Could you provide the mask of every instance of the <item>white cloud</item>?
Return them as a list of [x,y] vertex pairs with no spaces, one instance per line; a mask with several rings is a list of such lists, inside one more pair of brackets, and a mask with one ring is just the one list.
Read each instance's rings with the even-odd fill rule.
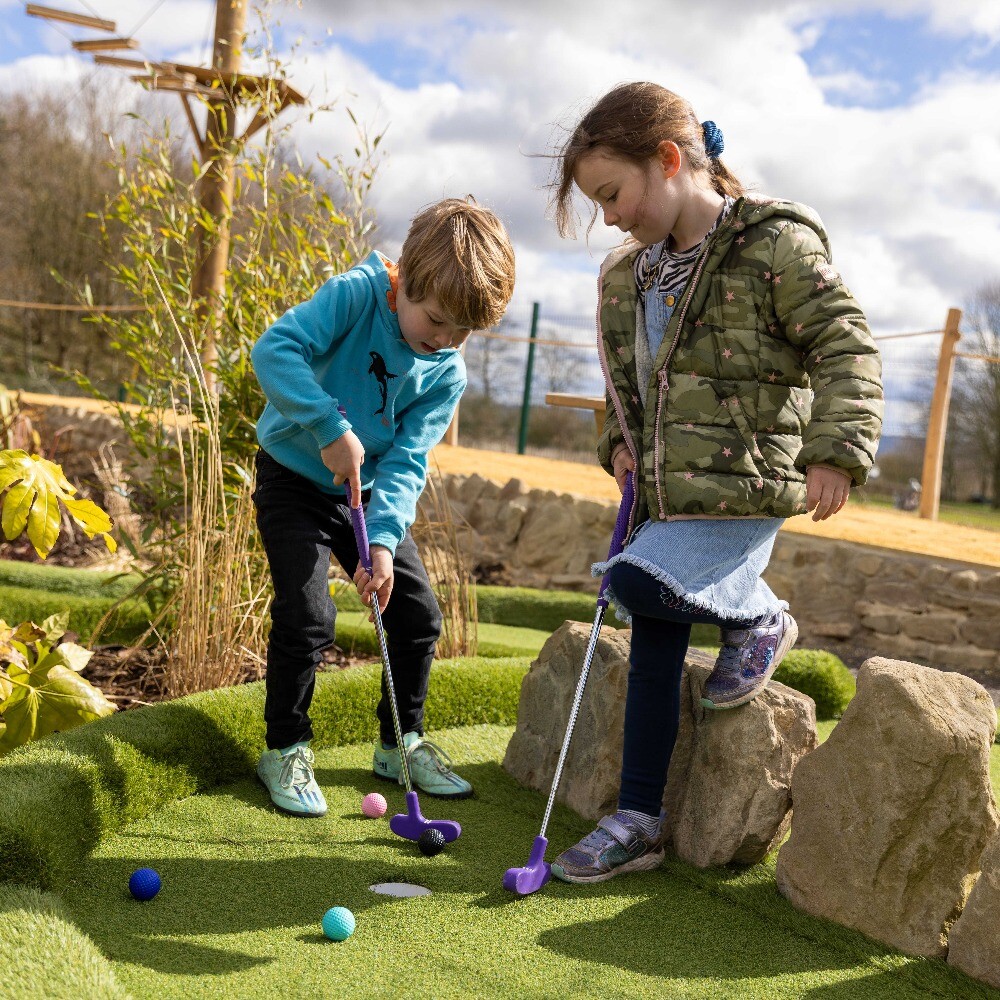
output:
[[[1000,138],[991,124],[1000,101],[1000,75],[975,75],[960,67],[891,108],[834,106],[827,95],[861,98],[886,85],[860,67],[848,72],[831,64],[814,74],[802,55],[819,39],[822,20],[854,11],[924,18],[942,35],[979,33],[984,40],[1000,38],[1000,4],[967,0],[845,0],[833,10],[815,0],[722,0],[682,5],[620,0],[611,17],[606,0],[583,0],[570,6],[551,0],[489,0],[471,7],[449,0],[314,3],[278,8],[284,27],[304,40],[289,68],[292,82],[319,103],[336,97],[376,133],[385,129],[384,158],[373,195],[386,250],[396,250],[411,216],[432,199],[472,192],[507,220],[519,257],[518,303],[541,299],[548,311],[592,315],[598,260],[617,235],[596,227],[589,241],[562,241],[545,215],[551,161],[542,157],[591,102],[615,83],[628,79],[654,79],[689,97],[699,115],[716,120],[726,133],[726,163],[757,190],[811,204],[828,226],[836,261],[878,330],[926,329],[1000,268]],[[210,0],[168,0],[139,32],[150,54],[198,61],[212,21]],[[390,24],[396,46],[407,42],[448,75],[405,87],[381,77],[351,51],[350,42],[335,43],[326,33],[370,44],[378,41]],[[295,138],[306,156],[351,150],[355,137],[347,116],[337,112],[296,125]],[[0,85],[15,86],[22,73],[79,79],[79,60],[39,57],[0,69]],[[126,0],[108,0],[100,9],[127,30],[143,12]]]

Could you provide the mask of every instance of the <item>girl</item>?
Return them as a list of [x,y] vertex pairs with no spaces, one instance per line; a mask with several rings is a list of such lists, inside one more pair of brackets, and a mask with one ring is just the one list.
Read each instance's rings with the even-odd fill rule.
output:
[[841,510],[852,486],[865,484],[882,424],[881,362],[864,316],[829,260],[829,243],[819,218],[804,205],[749,195],[722,162],[723,135],[713,122],[699,123],[688,101],[653,83],[631,83],[612,89],[585,115],[562,149],[554,200],[560,235],[571,235],[574,184],[627,239],[604,261],[599,280],[598,343],[609,403],[597,457],[623,489],[627,474],[635,474],[637,499],[629,527],[639,525],[622,554],[594,568],[596,575],[611,569],[611,585],[617,605],[631,615],[632,633],[619,808],[590,834],[555,860],[552,873],[568,882],[598,882],[627,871],[653,869],[663,858],[661,801],[679,720],[681,674],[693,622],[719,625],[722,648],[701,702],[710,710],[742,706],[760,692],[798,635],[795,621],[761,578],[783,518],[809,510],[820,521]]

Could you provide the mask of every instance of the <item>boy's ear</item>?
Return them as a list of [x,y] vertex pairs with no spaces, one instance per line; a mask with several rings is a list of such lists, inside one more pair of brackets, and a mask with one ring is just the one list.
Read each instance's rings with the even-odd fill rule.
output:
[[674,141],[664,140],[657,147],[657,157],[665,179],[671,178],[679,171],[681,164],[681,152],[679,147]]

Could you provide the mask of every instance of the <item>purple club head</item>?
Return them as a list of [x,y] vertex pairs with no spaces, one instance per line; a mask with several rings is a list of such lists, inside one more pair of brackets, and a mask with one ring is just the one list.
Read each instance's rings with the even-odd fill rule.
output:
[[459,823],[447,820],[428,820],[422,816],[416,791],[406,792],[407,813],[395,814],[390,821],[390,828],[392,832],[401,837],[415,842],[426,829],[436,829],[443,835],[447,843],[452,842],[458,838],[461,832],[461,827]]
[[526,895],[536,891],[544,886],[551,877],[551,867],[544,859],[548,841],[544,836],[539,835],[535,838],[528,862],[524,867],[507,869],[503,879],[503,885],[505,889],[518,895]]

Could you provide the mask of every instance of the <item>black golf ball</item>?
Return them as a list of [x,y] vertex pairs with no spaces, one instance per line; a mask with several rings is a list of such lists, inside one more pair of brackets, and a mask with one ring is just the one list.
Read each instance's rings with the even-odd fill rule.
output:
[[442,833],[436,829],[431,828],[422,832],[417,841],[418,846],[421,852],[426,856],[432,856],[436,855],[442,851],[446,842]]

